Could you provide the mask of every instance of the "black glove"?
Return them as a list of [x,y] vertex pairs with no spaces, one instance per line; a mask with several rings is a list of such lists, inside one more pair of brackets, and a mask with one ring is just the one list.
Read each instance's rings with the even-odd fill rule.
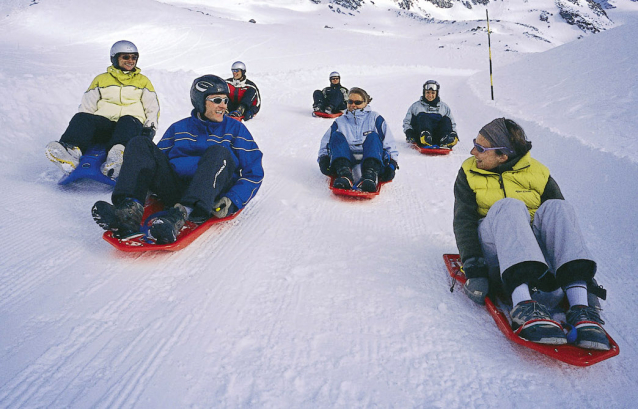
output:
[[151,139],[155,136],[156,132],[154,125],[152,125],[148,127],[143,127],[141,132],[140,135]]
[[388,164],[384,167],[383,171],[380,176],[379,179],[384,182],[391,181],[395,177],[395,173],[398,168],[399,170],[399,167],[396,161],[392,159],[390,159]]
[[405,133],[407,142],[414,143],[412,142],[416,142],[417,138],[416,132],[412,129],[411,128],[405,131]]
[[463,270],[467,279],[474,278],[482,277],[487,278],[489,277],[487,264],[485,262],[484,258],[480,257],[469,257],[463,264]]
[[233,117],[240,117],[244,114],[245,110],[245,108],[243,105],[239,105],[236,110],[232,111],[229,115]]
[[328,155],[324,155],[319,158],[319,165],[321,173],[327,176],[331,176],[330,163],[330,158]]

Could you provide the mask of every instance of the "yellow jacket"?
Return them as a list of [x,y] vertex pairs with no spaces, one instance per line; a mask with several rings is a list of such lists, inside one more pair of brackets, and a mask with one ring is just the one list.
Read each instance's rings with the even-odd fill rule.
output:
[[128,73],[109,65],[106,73],[98,75],[93,81],[83,96],[79,111],[102,116],[114,122],[118,121],[120,117],[127,115],[137,118],[144,126],[157,128],[160,110],[158,99],[153,86],[148,78],[141,74],[139,67]]
[[497,201],[506,197],[518,199],[524,202],[530,213],[532,220],[536,211],[541,204],[541,198],[550,177],[550,169],[531,157],[529,151],[514,165],[512,169],[501,174],[480,169],[476,165],[476,159],[472,157],[463,162],[462,168],[466,175],[469,186],[476,195],[477,211],[481,217],[485,217],[493,204]]

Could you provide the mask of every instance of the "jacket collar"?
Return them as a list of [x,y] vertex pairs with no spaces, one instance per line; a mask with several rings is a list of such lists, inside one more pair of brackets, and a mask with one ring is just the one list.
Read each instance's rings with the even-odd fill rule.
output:
[[123,71],[114,67],[113,64],[107,68],[107,72],[112,76],[122,83],[126,83],[131,81],[136,76],[141,72],[141,69],[137,67],[132,71]]

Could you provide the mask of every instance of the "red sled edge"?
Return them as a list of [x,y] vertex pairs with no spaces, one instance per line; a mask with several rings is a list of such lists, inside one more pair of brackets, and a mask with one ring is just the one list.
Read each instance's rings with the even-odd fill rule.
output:
[[[619,345],[607,334],[611,349],[607,351],[593,350],[585,349],[570,345],[553,346],[540,344],[525,340],[514,333],[504,312],[497,307],[489,297],[486,297],[486,308],[496,323],[498,327],[509,340],[515,343],[531,349],[563,362],[572,365],[584,367],[592,365],[618,355],[619,353]],[[459,254],[444,254],[443,258],[450,276],[461,284],[465,283],[466,279],[464,275],[460,270],[461,266]]]
[[[113,236],[113,232],[108,231],[103,234],[103,239],[117,249],[126,252],[166,251],[177,251],[187,246],[212,226],[212,225],[233,219],[238,216],[241,210],[229,216],[222,218],[211,218],[199,226],[189,221],[186,222],[185,226],[181,229],[175,242],[167,244],[157,244],[149,243],[145,240],[145,236],[138,237],[128,240],[122,240]],[[146,205],[144,218],[151,214],[161,210],[161,206],[154,202]]]
[[333,186],[335,178],[331,176],[330,181],[330,188],[335,195],[342,196],[357,198],[366,199],[370,199],[375,197],[379,195],[382,185],[390,182],[380,182],[378,183],[376,192],[364,192],[360,190],[354,189],[342,189],[334,188]]
[[344,114],[341,112],[330,114],[323,112],[319,111],[315,111],[311,114],[315,117],[328,118],[336,118],[342,115]]
[[416,144],[417,143],[411,143],[412,147],[417,150],[422,154],[434,156],[447,155],[452,152],[452,148],[429,147],[431,148],[425,147],[421,147]]

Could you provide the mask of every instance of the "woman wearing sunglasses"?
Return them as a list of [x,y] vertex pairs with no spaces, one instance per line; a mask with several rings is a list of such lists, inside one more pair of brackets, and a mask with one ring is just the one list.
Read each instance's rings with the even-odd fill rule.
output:
[[103,175],[116,179],[120,171],[124,149],[130,139],[141,134],[152,140],[157,127],[160,109],[158,99],[153,86],[148,78],[141,74],[141,70],[136,66],[139,55],[137,47],[131,41],[118,41],[111,47],[110,54],[112,65],[107,68],[107,72],[97,76],[84,94],[78,113],[73,116],[66,130],[59,141],[50,142],[46,148],[45,155],[64,172],[69,173],[76,168],[83,153],[95,145],[105,145],[108,155],[101,167]]
[[190,116],[171,125],[157,145],[147,138],[141,136],[131,139],[124,155],[123,166],[112,195],[112,205],[102,200],[94,204],[92,211],[95,221],[106,230],[111,230],[117,238],[128,238],[139,235],[143,212],[143,205],[149,192],[155,193],[164,203],[168,210],[166,214],[156,219],[150,227],[149,235],[159,244],[173,243],[187,219],[195,223],[202,223],[212,216],[223,218],[241,209],[255,196],[261,185],[264,174],[262,166],[262,153],[244,124],[225,115],[229,101],[229,87],[224,79],[213,75],[205,75],[194,80],[190,93],[193,109]]
[[[465,293],[475,302],[483,304],[489,288],[496,294],[504,293],[502,299],[511,298],[513,308],[511,312],[512,328],[519,336],[533,342],[558,345],[568,342],[560,324],[552,319],[547,306],[532,299],[532,289],[538,289],[561,299],[565,293],[570,306],[566,314],[567,323],[577,330],[575,345],[585,348],[607,350],[609,343],[597,310],[590,304],[588,288],[594,289],[596,266],[582,236],[573,208],[564,199],[556,182],[551,176],[548,168],[530,156],[531,144],[520,126],[510,119],[498,118],[483,127],[474,141],[472,156],[463,163],[455,182],[454,231],[467,280],[463,288]],[[597,304],[597,299],[592,297],[592,304]]]
[[[379,181],[387,181],[392,180],[398,167],[397,162],[398,154],[393,137],[383,117],[370,109],[369,104],[372,99],[365,90],[355,87],[349,90],[346,115],[338,117],[324,135],[321,141],[318,160],[321,172],[327,176],[336,176],[333,187],[340,189],[349,189],[356,188],[366,192],[375,192]],[[354,165],[361,163],[362,177],[355,186],[352,169]]]
[[415,143],[421,147],[436,146],[450,148],[454,146],[458,141],[458,136],[456,132],[456,125],[450,107],[440,99],[440,86],[438,82],[434,80],[427,80],[423,86],[423,93],[420,99],[412,104],[408,110],[403,122],[403,129],[406,136],[406,140],[410,143]]

